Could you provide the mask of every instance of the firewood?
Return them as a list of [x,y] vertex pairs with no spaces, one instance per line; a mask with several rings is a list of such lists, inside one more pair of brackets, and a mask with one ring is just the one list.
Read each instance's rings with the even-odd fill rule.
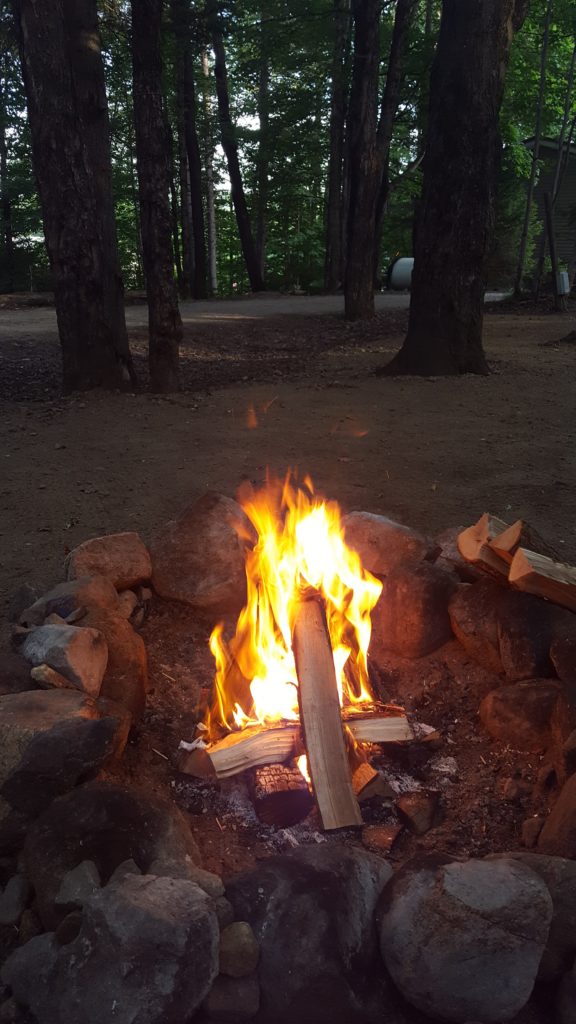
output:
[[521,590],[540,596],[569,609],[576,612],[576,568],[571,566],[556,562],[549,558],[536,552],[521,547],[516,553],[510,566],[509,579],[511,585]]
[[494,538],[508,530],[509,524],[488,513],[484,513],[477,523],[460,533],[457,540],[457,544],[461,555],[469,562],[486,572],[498,578],[505,578],[508,573],[508,563],[491,548],[490,543]]
[[308,768],[322,824],[325,830],[362,824],[362,818],[353,788],[344,739],[334,660],[323,608],[317,599],[303,599],[299,601],[295,610],[292,628],[293,645],[299,686],[298,691],[301,722],[308,760]]
[[510,564],[516,551],[521,547],[535,551],[556,561],[558,560],[558,554],[535,530],[522,520],[520,518],[503,532],[489,541],[489,547],[498,555]]
[[314,801],[307,783],[299,769],[293,765],[268,765],[254,769],[251,781],[251,790],[254,806],[259,819],[267,824],[283,828],[290,827],[305,818],[313,806]]
[[271,764],[281,764],[299,755],[303,750],[299,723],[285,723],[275,726],[251,726],[231,733],[207,749],[207,754],[218,777],[223,778],[232,776],[249,768]]

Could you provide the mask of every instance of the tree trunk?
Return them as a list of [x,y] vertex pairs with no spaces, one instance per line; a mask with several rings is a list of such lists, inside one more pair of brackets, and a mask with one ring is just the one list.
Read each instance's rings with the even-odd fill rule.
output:
[[380,275],[380,253],[385,211],[390,185],[389,175],[390,153],[394,124],[405,73],[405,57],[408,46],[409,34],[415,18],[419,0],[398,0],[396,7],[393,31],[387,69],[386,82],[383,90],[377,136],[378,157],[381,164],[380,180],[376,203],[374,249],[374,276],[376,280]]
[[112,197],[108,115],[95,0],[78,0],[12,0],[18,35],[32,141],[33,157],[42,208],[46,245],[54,281],[55,301],[62,350],[64,390],[122,386],[134,379],[125,323],[122,282],[119,268]]
[[207,297],[207,266],[203,201],[202,173],[200,151],[196,126],[196,101],[193,71],[189,53],[185,51],[183,59],[184,85],[184,120],[185,136],[190,182],[190,194],[194,255],[194,299],[202,299]]
[[270,96],[269,97],[270,72],[265,5],[262,5],[260,12],[260,60],[258,94],[259,139],[256,160],[256,252],[260,276],[264,281],[265,275],[268,210],[268,199],[269,151],[270,142],[269,131]]
[[12,222],[12,207],[8,166],[7,123],[7,91],[5,87],[8,77],[4,74],[0,79],[0,200],[2,225],[3,265],[0,269],[0,287],[8,293],[15,291],[14,270],[14,244]]
[[519,253],[514,288],[514,295],[521,295],[522,287],[534,190],[538,166],[541,132],[548,54],[549,32],[553,6],[553,0],[548,0],[545,16],[541,53],[539,89],[537,103],[535,129],[531,167],[527,192],[523,227],[521,235]]
[[[193,293],[194,281],[194,254],[189,172],[184,125],[184,80],[182,50],[177,44],[175,58],[176,88],[175,92],[178,148],[178,159],[182,253],[182,277],[180,283],[180,293],[183,298],[190,297]],[[173,26],[176,20],[173,4]]]
[[354,51],[352,81],[348,114],[350,161],[349,169],[350,179],[347,258],[345,289],[345,315],[349,320],[367,318],[374,315],[373,266],[374,234],[375,229],[374,216],[380,176],[380,165],[376,140],[378,99],[380,11],[381,0],[351,0],[354,23]]
[[204,145],[204,160],[206,179],[207,233],[208,241],[208,255],[209,289],[211,294],[216,293],[218,285],[217,266],[217,243],[213,164],[214,154],[214,144],[212,128],[212,107],[209,89],[210,72],[207,51],[202,52],[204,127],[203,141]]
[[243,255],[252,291],[257,292],[265,288],[258,261],[243,184],[238,154],[238,148],[234,126],[231,118],[224,45],[218,19],[217,3],[213,0],[208,0],[207,11],[212,37],[212,41],[215,58],[215,76],[222,147],[226,157],[231,186],[232,200],[234,208]]
[[330,98],[329,159],[326,206],[326,228],[324,284],[327,291],[334,291],[343,283],[343,241],[344,237],[343,222],[345,215],[344,192],[344,148],[347,88],[347,70],[350,35],[350,0],[333,0],[334,40],[332,65]]
[[494,195],[501,150],[498,120],[511,42],[526,13],[525,0],[470,0],[464,6],[460,0],[444,0],[438,44],[431,75],[428,142],[425,157],[421,214],[415,232],[415,257],[408,333],[401,351],[385,371],[430,374],[488,373],[482,343],[484,289],[484,261],[493,217]]
[[149,365],[152,390],[165,393],[179,390],[179,348],[182,332],[173,267],[169,194],[170,184],[167,131],[163,110],[161,40],[162,0],[132,0],[132,47],[134,112],[143,254],[149,317]]

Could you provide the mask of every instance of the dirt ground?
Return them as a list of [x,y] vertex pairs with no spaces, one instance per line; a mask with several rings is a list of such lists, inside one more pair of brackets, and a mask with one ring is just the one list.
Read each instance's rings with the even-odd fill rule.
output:
[[[310,314],[301,299],[297,313],[282,313],[271,300],[255,314],[246,305],[227,313],[225,304],[186,321],[183,357],[184,392],[176,397],[93,393],[59,398],[58,351],[51,311],[0,312],[0,545],[1,639],[7,640],[6,608],[10,594],[24,581],[46,587],[60,580],[65,552],[86,538],[108,532],[136,529],[147,540],[162,523],[209,488],[232,495],[243,478],[261,482],[267,467],[280,474],[294,466],[311,475],[319,491],[351,509],[388,513],[433,535],[451,526],[472,523],[485,509],[508,520],[524,517],[565,552],[566,560],[576,559],[575,345],[546,343],[566,335],[574,324],[569,316],[549,316],[495,307],[486,315],[486,347],[493,372],[490,377],[453,379],[375,378],[371,372],[396,352],[406,325],[406,308],[383,306],[372,323],[359,327],[326,310]],[[208,788],[187,782],[173,770],[178,740],[190,737],[199,702],[210,683],[211,665],[206,643],[211,626],[183,607],[156,603],[143,632],[149,648],[152,691],[146,718],[133,737],[122,771],[157,788],[169,787],[199,826],[206,865],[229,876],[259,856],[291,843],[254,822],[242,785],[230,788],[223,799]],[[453,644],[411,671],[407,665],[389,665],[380,696],[404,700],[417,717],[442,730],[445,739],[439,762],[457,754],[457,773],[409,765],[415,779],[444,789],[448,823],[418,842],[424,849],[440,844],[455,853],[485,853],[518,841],[521,820],[534,810],[527,800],[502,805],[498,790],[509,777],[522,778],[530,789],[541,766],[539,758],[517,755],[479,735],[476,715],[479,699],[491,685]],[[131,339],[141,379],[145,380],[145,335],[141,314],[131,317]],[[415,846],[411,838],[400,840],[397,857],[405,857]]]

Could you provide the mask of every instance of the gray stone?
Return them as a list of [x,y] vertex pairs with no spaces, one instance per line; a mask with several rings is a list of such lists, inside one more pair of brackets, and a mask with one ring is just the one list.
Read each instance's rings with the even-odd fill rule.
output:
[[420,658],[439,648],[453,637],[448,610],[448,603],[457,586],[452,577],[442,569],[427,562],[421,564],[396,566],[387,576],[382,594],[372,613],[373,641],[371,648],[377,653],[390,651],[408,658]]
[[32,668],[30,672],[30,676],[40,689],[77,689],[77,687],[68,679],[57,672],[45,663]]
[[83,921],[83,916],[81,911],[72,911],[64,918],[58,926],[55,932],[56,939],[59,945],[67,945],[74,941],[79,936]]
[[[392,872],[389,866],[379,857],[359,849],[336,844],[322,844],[318,846],[300,848],[293,855],[269,858],[261,862],[256,869],[232,880],[227,889],[227,895],[234,908],[236,919],[250,922],[260,947],[259,972],[262,1020],[290,1024],[296,1021],[315,1021],[319,1024],[352,1024],[367,1020],[367,1007],[374,995],[373,986],[377,983],[374,914],[378,898]],[[382,1005],[378,1003],[378,1012],[382,1018]]]
[[504,686],[491,691],[480,704],[479,713],[482,723],[492,737],[510,745],[518,750],[532,752],[547,750],[562,743],[571,728],[571,717],[562,685],[554,680],[535,679]]
[[[562,858],[527,852],[514,852],[496,855],[498,859],[511,859],[525,865],[539,876],[547,886],[552,900],[553,914],[548,938],[538,972],[538,980],[545,982],[557,981],[573,966],[576,953],[576,862]],[[497,859],[495,855],[489,859]]]
[[228,899],[224,896],[220,896],[213,899],[214,908],[221,931],[234,921],[234,911],[232,906]]
[[449,605],[449,615],[453,632],[471,658],[476,661],[489,671],[498,674],[504,673],[500,653],[497,612],[503,589],[501,585],[490,579],[484,578],[471,585],[462,585],[451,599]]
[[464,526],[449,528],[435,538],[435,542],[441,550],[437,562],[441,567],[454,572],[460,581],[470,583],[475,582],[483,575],[472,564],[466,561],[459,551],[457,541],[459,534],[463,532]]
[[185,880],[129,875],[125,879],[94,894],[85,904],[81,931],[76,939],[65,945],[59,946],[53,934],[41,936],[16,951],[6,960],[1,976],[12,988],[16,999],[31,1010],[39,1024],[57,1024],[81,1020],[83,1024],[103,1024],[109,1020],[119,1024],[176,1024],[191,1017],[207,995],[218,972],[218,925],[208,897],[194,884]]
[[556,1001],[556,1015],[555,1020],[556,1024],[576,1024],[576,964],[571,970],[564,975],[557,992]]
[[[123,880],[128,874],[133,874],[140,875],[143,873],[132,858],[128,858],[116,867],[109,880],[108,884],[113,884],[114,882]],[[154,872],[150,870],[149,874],[154,874]]]
[[0,1024],[20,1024],[23,1020],[22,1009],[14,997],[10,997],[0,1004]]
[[20,919],[18,927],[18,944],[23,945],[38,935],[42,933],[43,930],[41,922],[35,910],[31,908],[26,908]]
[[175,806],[143,789],[107,782],[91,782],[55,802],[29,830],[24,848],[24,865],[35,890],[39,913],[46,928],[54,929],[65,915],[54,903],[65,874],[87,859],[94,861],[104,883],[108,882],[118,866],[130,858],[146,872],[154,861],[189,864],[200,861],[199,852],[186,820]]
[[459,1024],[476,1019],[488,1024],[510,1020],[519,1012],[529,999],[547,940],[552,914],[552,899],[542,879],[523,864],[507,861],[470,861],[452,864],[439,857],[428,857],[405,865],[387,886],[380,905],[380,940],[382,955],[390,975],[406,1000],[427,1015]]
[[355,511],[344,516],[342,522],[347,544],[359,554],[363,567],[373,574],[386,576],[398,566],[428,560],[432,561],[440,552],[439,546],[432,540],[406,526],[384,516],[362,511]]
[[102,576],[109,580],[117,590],[123,590],[145,582],[151,578],[151,561],[149,552],[138,534],[133,531],[89,539],[71,551],[66,560],[67,579],[75,579],[87,576]]
[[94,894],[101,886],[100,876],[97,868],[93,861],[85,860],[64,875],[55,898],[55,903],[59,910],[69,913],[76,909],[81,909],[88,898]]
[[74,626],[50,624],[41,626],[31,631],[25,638],[20,651],[32,666],[36,666],[45,664],[69,680],[73,685],[94,697],[99,695],[108,659],[108,648],[102,633],[94,629]]
[[198,866],[191,857],[175,859],[165,857],[156,859],[148,865],[147,874],[190,880],[194,882],[213,899],[223,896],[225,891],[222,879],[217,875]]
[[19,921],[25,909],[31,894],[30,886],[26,878],[19,874],[14,876],[10,879],[0,897],[0,924],[5,926],[16,925]]
[[199,608],[212,609],[241,608],[246,598],[245,557],[248,544],[256,539],[254,530],[239,504],[232,499],[210,491],[181,514],[179,518],[166,524],[151,545],[153,571],[152,582],[155,591],[164,598],[178,600]]
[[26,627],[40,626],[50,614],[58,614],[69,622],[77,613],[96,608],[102,609],[112,613],[118,610],[118,596],[113,583],[101,576],[88,576],[66,582],[58,585],[33,603],[21,613],[19,623]]
[[24,827],[47,807],[54,798],[72,789],[79,780],[121,753],[128,737],[129,721],[126,712],[110,702],[94,701],[86,695],[75,690],[34,691],[0,696],[0,852],[9,852],[19,845]]
[[550,650],[556,623],[564,614],[571,616],[569,612],[554,606],[533,595],[511,590],[504,590],[500,597],[497,614],[500,656],[507,680],[512,682],[537,678],[548,678],[554,675],[550,658]]
[[253,973],[256,969],[259,957],[259,945],[251,927],[246,921],[236,921],[221,931],[219,951],[219,967],[220,973],[236,978],[241,978]]
[[210,1020],[220,1022],[220,1024],[236,1024],[253,1019],[258,1012],[260,1001],[260,991],[257,977],[253,975],[248,977],[234,978],[220,975],[216,979],[204,1004],[204,1008]]

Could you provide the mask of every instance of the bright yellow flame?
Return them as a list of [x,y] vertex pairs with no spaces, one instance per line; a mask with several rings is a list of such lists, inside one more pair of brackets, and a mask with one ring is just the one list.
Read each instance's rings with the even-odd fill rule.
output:
[[207,722],[210,732],[237,729],[249,724],[295,720],[299,717],[296,667],[292,650],[291,627],[293,605],[305,589],[312,588],[323,596],[341,701],[344,706],[372,700],[368,678],[367,655],[371,632],[371,612],[381,594],[382,584],[362,567],[359,556],[345,545],[338,504],[315,498],[311,481],[306,479],[302,488],[292,483],[289,474],[284,483],[275,480],[259,491],[251,491],[240,501],[259,538],[246,558],[247,604],[239,616],[234,637],[228,645],[222,637],[222,624],[215,627],[209,645],[216,662],[215,696]]

